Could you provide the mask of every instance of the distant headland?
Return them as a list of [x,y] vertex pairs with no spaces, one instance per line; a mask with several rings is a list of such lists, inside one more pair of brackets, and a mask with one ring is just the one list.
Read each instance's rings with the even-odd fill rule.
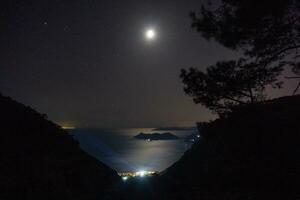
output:
[[193,130],[197,130],[197,127],[161,127],[153,129],[153,131],[182,131]]
[[179,139],[179,137],[169,132],[161,133],[148,133],[150,134],[142,133],[142,132],[137,135],[133,137],[136,139],[149,140],[151,141],[152,140],[174,140]]

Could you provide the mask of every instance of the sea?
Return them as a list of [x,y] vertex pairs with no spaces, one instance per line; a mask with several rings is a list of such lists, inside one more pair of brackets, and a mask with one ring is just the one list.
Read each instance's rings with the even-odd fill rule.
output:
[[132,172],[144,170],[147,171],[156,171],[161,172],[170,166],[175,162],[179,160],[182,155],[191,147],[193,143],[187,142],[183,139],[173,140],[158,140],[150,141],[134,139],[133,137],[141,132],[146,133],[160,133],[169,132],[181,138],[185,137],[192,134],[197,134],[197,130],[195,128],[179,130],[177,129],[168,130],[164,129],[163,130],[151,128],[141,128],[119,129],[90,129],[76,128],[69,131],[73,138],[78,141],[81,148],[84,151],[115,170],[119,172]]

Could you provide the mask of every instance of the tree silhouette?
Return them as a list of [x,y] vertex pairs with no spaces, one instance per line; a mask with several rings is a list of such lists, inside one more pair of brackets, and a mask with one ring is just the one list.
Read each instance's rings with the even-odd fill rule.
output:
[[214,9],[209,6],[202,6],[201,12],[200,16],[195,13],[191,14],[193,27],[202,34],[202,36],[208,39],[214,39],[221,44],[229,48],[237,50],[242,50],[247,57],[253,58],[266,65],[279,60],[285,60],[290,65],[299,70],[299,63],[297,59],[299,56],[298,49],[300,46],[300,2],[297,0],[279,0],[275,1],[269,0],[253,0],[249,1],[229,0],[222,0],[221,5]]
[[217,62],[215,66],[208,67],[205,73],[194,68],[190,68],[188,71],[183,69],[181,72],[181,77],[185,87],[184,88],[185,93],[193,97],[194,103],[199,103],[219,114],[229,111],[236,106],[241,104],[252,103],[264,100],[264,91],[266,86],[270,85],[275,88],[280,88],[281,82],[276,79],[277,75],[282,71],[282,65],[279,64],[271,68],[267,68],[263,66],[260,66],[255,63],[248,63],[243,59],[236,61],[229,61]]
[[[229,0],[222,0],[218,6],[208,4],[202,7],[200,13],[191,12],[192,23],[192,27],[198,31],[206,39],[213,39],[224,46],[231,49],[241,51],[244,57],[237,61],[221,62],[217,63],[214,67],[210,67],[206,73],[193,69],[187,72],[183,70],[181,76],[185,85],[185,92],[189,95],[193,96],[196,103],[201,103],[211,109],[216,111],[220,107],[225,106],[225,110],[232,105],[248,102],[252,102],[258,99],[259,93],[261,94],[266,85],[271,84],[279,86],[276,77],[280,75],[285,66],[291,66],[294,73],[300,74],[300,64],[299,59],[300,55],[298,51],[300,47],[300,1],[296,0],[280,0],[276,1],[268,0],[253,0],[249,1]],[[237,69],[238,73],[233,76],[224,74],[225,79],[218,84],[218,76],[225,71],[228,73],[233,69],[223,69],[225,66]],[[255,91],[253,96],[249,95],[250,89],[247,95],[238,94],[242,91],[243,93],[247,92],[245,85]],[[253,80],[244,77],[251,76]],[[229,97],[232,98],[229,104]],[[250,83],[245,83],[246,79]],[[242,64],[236,64],[242,61]],[[241,84],[240,86],[233,84]]]

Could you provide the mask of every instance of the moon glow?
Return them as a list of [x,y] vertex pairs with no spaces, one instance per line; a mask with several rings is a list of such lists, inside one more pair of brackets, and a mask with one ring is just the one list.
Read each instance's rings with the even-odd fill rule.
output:
[[147,40],[151,40],[155,39],[156,35],[156,33],[154,29],[147,29],[145,33],[145,36]]

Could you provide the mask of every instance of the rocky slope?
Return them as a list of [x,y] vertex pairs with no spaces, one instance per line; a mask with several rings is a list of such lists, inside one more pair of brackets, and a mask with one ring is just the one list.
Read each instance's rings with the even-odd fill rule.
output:
[[0,95],[0,199],[6,200],[31,199],[68,199],[77,200],[82,199],[87,200],[98,199],[102,199],[110,193],[109,189],[113,188],[112,184],[119,181],[117,173],[102,163],[91,157],[81,150],[77,142],[57,125],[46,119],[46,116],[38,113],[33,109],[4,96]]
[[238,199],[300,199],[300,96],[285,97],[279,98],[263,104],[250,105],[236,110],[227,117],[215,121],[207,124],[201,131],[201,139],[188,151],[184,155],[180,160],[164,172],[162,179],[166,188],[165,195],[170,199],[216,199],[220,200],[231,199],[231,200]]

